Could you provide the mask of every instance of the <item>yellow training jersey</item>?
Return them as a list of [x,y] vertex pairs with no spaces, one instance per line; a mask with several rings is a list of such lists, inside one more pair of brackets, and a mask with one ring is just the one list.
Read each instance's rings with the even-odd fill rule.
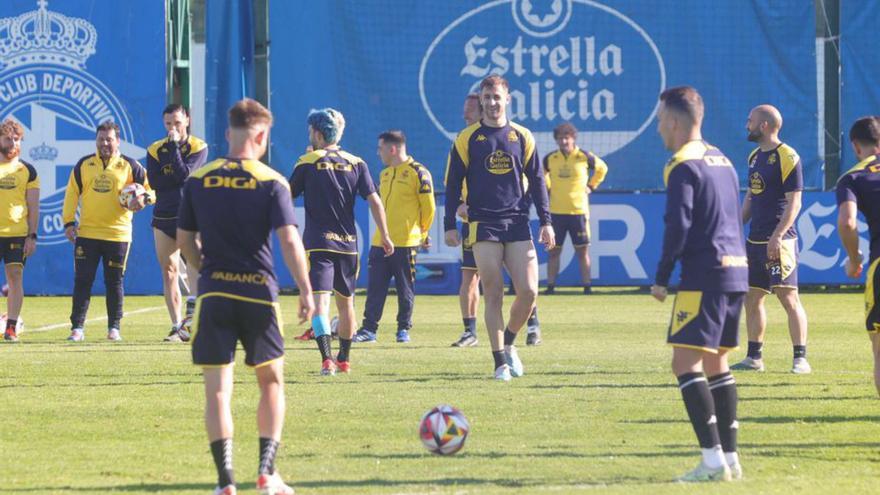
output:
[[0,237],[24,237],[30,233],[27,221],[28,209],[26,198],[27,190],[34,189],[39,190],[40,185],[35,168],[22,160],[16,159],[4,162],[0,161]]
[[[406,247],[416,247],[423,243],[433,222],[435,211],[435,204],[431,174],[425,167],[408,156],[407,160],[395,166],[387,167],[381,172],[379,191],[385,210],[390,237],[395,246]],[[380,232],[377,230],[372,239],[372,246],[382,246]]]
[[586,189],[595,190],[603,181],[607,173],[607,165],[603,160],[591,152],[586,152],[576,147],[568,157],[558,150],[547,155],[544,159],[543,163],[545,174],[545,181],[549,189],[550,201],[550,212],[554,214],[583,214],[588,215],[589,209],[586,193]]
[[106,163],[96,154],[84,157],[77,163],[71,173],[65,193],[63,208],[63,218],[65,227],[76,224],[76,211],[81,202],[78,235],[85,238],[121,242],[131,242],[131,228],[132,212],[122,207],[118,199],[119,194],[126,185],[136,182],[142,184],[152,196],[146,176],[146,171],[135,159],[122,155],[114,156]]

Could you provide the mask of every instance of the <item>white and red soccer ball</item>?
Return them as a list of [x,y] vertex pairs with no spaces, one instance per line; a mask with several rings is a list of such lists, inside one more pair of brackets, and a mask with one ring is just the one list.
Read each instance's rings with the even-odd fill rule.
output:
[[469,423],[463,413],[450,405],[440,405],[427,412],[422,418],[419,429],[419,435],[423,444],[430,452],[441,455],[453,455],[462,449],[468,436],[470,429]]
[[137,203],[137,198],[147,193],[145,189],[140,183],[133,183],[125,186],[120,192],[118,199],[119,202],[122,207],[128,210],[134,210]]

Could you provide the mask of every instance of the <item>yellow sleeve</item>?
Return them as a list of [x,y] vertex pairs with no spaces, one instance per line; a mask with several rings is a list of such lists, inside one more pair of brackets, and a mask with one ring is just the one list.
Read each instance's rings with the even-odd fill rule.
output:
[[65,226],[76,223],[76,211],[78,206],[80,194],[81,192],[75,178],[76,167],[71,171],[69,180],[65,191],[62,214],[63,220]]
[[607,174],[608,168],[606,163],[602,159],[597,156],[593,155],[594,161],[594,169],[592,174],[588,182],[588,185],[592,191],[593,190],[597,189],[599,185],[603,182]]
[[421,232],[421,238],[423,242],[427,237],[434,220],[436,209],[431,175],[426,168],[420,168],[418,174],[418,181],[419,221]]

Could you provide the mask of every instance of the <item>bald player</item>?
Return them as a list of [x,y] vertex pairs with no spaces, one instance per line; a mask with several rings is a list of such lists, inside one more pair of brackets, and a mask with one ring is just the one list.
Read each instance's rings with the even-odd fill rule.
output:
[[859,249],[859,237],[857,227],[857,213],[861,212],[867,221],[870,237],[870,247],[865,292],[865,323],[872,345],[874,360],[874,378],[875,386],[880,395],[880,303],[880,272],[877,268],[880,257],[880,117],[872,116],[858,119],[851,128],[849,136],[853,149],[860,162],[838,179],[836,195],[839,208],[838,221],[838,234],[847,253],[845,268],[847,276],[856,279],[861,278],[863,254]]
[[806,358],[807,330],[807,318],[798,294],[797,270],[797,234],[794,224],[802,205],[803,175],[801,161],[796,151],[778,138],[783,121],[780,112],[772,105],[759,105],[750,112],[747,123],[748,140],[758,144],[758,148],[751,153],[748,160],[748,175],[749,187],[743,205],[743,223],[751,221],[747,244],[749,268],[749,290],[745,303],[748,338],[748,355],[732,369],[764,371],[762,351],[766,325],[765,297],[774,292],[786,311],[793,350],[792,374],[806,374],[811,372],[811,367]]

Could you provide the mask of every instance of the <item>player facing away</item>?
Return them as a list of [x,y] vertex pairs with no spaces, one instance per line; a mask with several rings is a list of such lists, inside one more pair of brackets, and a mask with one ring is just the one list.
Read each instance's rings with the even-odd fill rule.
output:
[[[162,271],[163,292],[172,327],[164,341],[177,342],[188,340],[189,336],[181,333],[181,293],[179,283],[180,252],[176,244],[177,215],[183,185],[188,176],[205,163],[208,151],[207,143],[189,134],[190,117],[188,108],[179,104],[170,104],[163,111],[163,122],[167,132],[166,137],[155,142],[147,149],[147,178],[156,195],[152,221],[156,254]],[[185,318],[190,319],[194,310],[198,273],[187,263],[187,283],[190,293],[186,302]]]
[[406,137],[401,130],[389,130],[379,135],[378,154],[385,167],[380,176],[379,193],[386,217],[390,236],[395,248],[392,256],[386,256],[380,232],[375,231],[368,257],[368,287],[362,326],[354,337],[354,342],[375,342],[386,299],[391,278],[395,279],[398,301],[397,328],[396,342],[402,343],[409,342],[415,296],[414,292],[416,256],[419,249],[430,247],[429,230],[433,222],[435,211],[435,204],[432,178],[427,168],[407,154]]
[[581,150],[576,143],[578,130],[571,123],[565,122],[555,128],[553,133],[559,149],[545,156],[543,161],[544,171],[550,199],[550,209],[557,245],[549,254],[545,294],[554,294],[556,278],[559,274],[561,253],[566,237],[570,235],[579,265],[584,294],[591,294],[591,282],[589,249],[590,237],[588,195],[597,189],[606,176],[608,168],[603,160],[591,152]]
[[871,341],[874,360],[874,384],[880,396],[880,271],[878,267],[880,260],[880,117],[871,116],[858,119],[851,128],[849,134],[851,144],[859,162],[838,180],[836,191],[837,202],[839,207],[838,220],[838,232],[847,256],[845,267],[846,274],[853,279],[861,278],[863,255],[859,248],[859,237],[857,227],[857,212],[861,212],[867,221],[870,239],[870,247],[865,292],[865,324]]
[[747,253],[749,260],[749,289],[745,304],[748,339],[748,355],[732,368],[736,370],[764,370],[762,350],[766,326],[766,314],[764,303],[767,294],[774,292],[785,310],[793,349],[792,374],[806,374],[811,372],[811,367],[806,358],[807,332],[807,317],[799,298],[797,278],[797,234],[794,223],[802,205],[803,174],[800,158],[793,148],[781,142],[778,135],[782,125],[782,115],[771,105],[760,105],[750,112],[747,123],[748,140],[758,143],[758,147],[749,155],[748,166],[749,187],[743,205],[743,222],[751,220],[747,244]]
[[19,158],[24,129],[17,121],[10,118],[0,123],[0,202],[3,206],[3,210],[0,214],[0,258],[3,262],[8,286],[6,325],[3,339],[14,342],[18,340],[18,321],[23,303],[23,270],[26,260],[36,249],[39,209],[40,184],[35,168]]
[[283,482],[274,464],[281,438],[285,414],[283,367],[284,346],[277,280],[274,269],[270,235],[273,230],[280,242],[284,262],[299,288],[299,323],[307,322],[314,309],[304,250],[294,222],[294,213],[287,182],[284,177],[257,160],[266,152],[272,120],[272,113],[256,101],[244,98],[229,110],[226,136],[229,146],[227,156],[213,161],[193,173],[185,183],[178,216],[177,244],[186,258],[201,274],[193,325],[192,348],[193,363],[203,368],[206,401],[205,422],[212,454],[218,473],[218,485],[214,494],[234,495],[236,491],[233,469],[233,422],[230,404],[233,387],[233,367],[237,342],[241,342],[245,352],[245,364],[254,368],[260,392],[257,414],[259,437],[259,462],[257,488],[262,494],[293,494],[294,490]]
[[726,481],[743,476],[737,453],[737,392],[734,378],[728,368],[727,353],[738,346],[738,323],[747,287],[748,272],[739,199],[738,179],[732,164],[722,152],[702,139],[701,127],[704,111],[702,98],[693,87],[674,87],[662,92],[658,115],[658,130],[666,148],[675,153],[664,168],[664,180],[667,190],[663,247],[652,292],[653,297],[662,302],[666,299],[670,277],[676,261],[681,260],[681,279],[673,308],[667,341],[673,348],[672,370],[677,378],[684,403],[702,452],[702,460],[696,469],[680,477],[679,481]]
[[[96,132],[97,153],[81,158],[71,172],[63,201],[63,217],[66,238],[74,245],[74,268],[75,274],[71,318],[72,329],[67,341],[78,342],[85,340],[84,325],[90,301],[91,290],[99,263],[103,263],[108,329],[107,340],[121,341],[120,324],[123,314],[123,280],[132,234],[132,212],[119,204],[118,195],[127,184],[141,183],[147,191],[137,198],[133,211],[139,211],[154,201],[154,194],[149,188],[145,169],[135,160],[119,153],[119,126],[110,120],[98,125]],[[76,217],[78,205],[80,209],[79,222]]]
[[[535,304],[537,295],[538,273],[537,256],[529,225],[529,208],[534,201],[541,225],[539,237],[548,250],[554,246],[554,235],[550,220],[548,198],[533,136],[529,130],[508,120],[505,107],[510,103],[509,83],[502,77],[493,74],[480,83],[480,98],[483,111],[482,120],[462,130],[456,138],[449,155],[447,175],[447,198],[462,198],[462,188],[465,183],[468,191],[466,202],[469,226],[468,239],[472,246],[485,297],[485,318],[492,349],[496,379],[507,381],[525,372],[514,343],[517,333],[525,324]],[[444,228],[446,245],[458,246],[461,241],[456,225],[457,201],[448,201],[445,206]],[[504,289],[502,269],[506,265],[517,291],[506,326],[502,312]],[[531,199],[527,196],[524,179],[528,180]]]
[[[300,157],[290,178],[292,197],[304,196],[306,221],[303,239],[309,262],[309,276],[315,299],[316,310],[311,322],[322,361],[321,375],[334,375],[337,369],[345,373],[350,372],[350,349],[355,327],[354,294],[359,265],[354,207],[356,194],[366,199],[377,227],[384,256],[393,256],[395,249],[388,232],[384,209],[365,161],[341,149],[339,144],[345,128],[344,116],[335,109],[327,108],[313,111],[308,116],[309,142],[315,150]],[[331,293],[335,293],[338,316],[339,351],[335,363],[332,357],[329,306]]]

